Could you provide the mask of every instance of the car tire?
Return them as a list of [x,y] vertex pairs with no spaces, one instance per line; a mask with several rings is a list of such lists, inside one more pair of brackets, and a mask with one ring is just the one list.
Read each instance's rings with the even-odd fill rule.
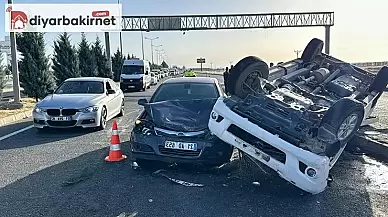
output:
[[372,102],[372,108],[374,108],[377,103],[378,99],[379,99],[386,88],[388,83],[388,67],[386,66],[385,66],[380,69],[371,85],[370,84],[369,91],[375,91],[378,93],[378,97]]
[[[343,98],[334,103],[333,105],[326,113],[323,118],[320,125],[322,126],[324,125],[328,126],[334,130],[336,137],[335,142],[326,144],[326,156],[331,157],[335,156],[341,148],[345,146],[358,130],[361,125],[362,121],[364,117],[364,109],[363,104],[353,99],[349,98]],[[342,137],[344,133],[347,133]]]
[[101,110],[100,123],[100,124],[97,128],[97,130],[104,130],[106,128],[107,122],[107,110],[104,106]]
[[[236,96],[240,98],[245,98],[246,96],[254,91],[256,91],[260,88],[257,82],[261,82],[260,78],[268,79],[269,75],[269,69],[267,64],[261,59],[257,57],[252,56],[248,56],[239,61],[230,71],[229,77],[226,84],[227,85],[227,89],[229,93]],[[249,77],[252,81],[248,88],[245,83]]]
[[118,117],[120,117],[124,116],[124,108],[125,110],[124,105],[124,99],[122,99],[121,107],[120,110],[120,114],[119,112]]
[[47,128],[36,128],[39,133],[46,132],[47,130]]
[[304,63],[308,63],[312,61],[316,56],[322,53],[324,44],[322,40],[315,38],[313,38],[307,45],[304,50],[301,57]]

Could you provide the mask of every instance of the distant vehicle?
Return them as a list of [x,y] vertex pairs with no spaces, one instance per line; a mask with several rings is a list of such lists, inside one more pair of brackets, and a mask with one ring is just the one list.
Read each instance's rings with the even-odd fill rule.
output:
[[162,77],[159,69],[152,69],[151,72],[155,73],[155,75],[159,81]]
[[150,88],[151,84],[150,65],[148,61],[139,59],[131,59],[129,60],[125,60],[123,64],[121,73],[120,82],[120,88],[123,90],[129,89],[143,91],[147,88]]
[[171,76],[175,76],[177,74],[175,69],[170,69],[169,72],[170,77]]
[[133,159],[141,166],[148,166],[158,161],[181,163],[198,163],[208,166],[217,166],[229,161],[233,150],[230,145],[226,144],[216,137],[209,134],[208,123],[212,108],[218,97],[224,95],[217,80],[213,78],[180,78],[169,79],[162,83],[154,93],[149,102],[145,99],[140,99],[137,103],[145,108],[135,122],[135,126],[131,134],[130,141],[131,150]]
[[34,126],[39,130],[46,128],[61,128],[78,127],[87,128],[94,127],[101,130],[106,128],[107,121],[118,115],[122,116],[124,112],[124,94],[113,80],[105,78],[87,77],[82,77],[80,78],[71,78],[66,80],[50,95],[46,97],[41,101],[37,103],[33,111],[33,118]]
[[157,72],[151,72],[151,85],[156,85],[158,82],[158,77]]
[[169,76],[168,69],[164,69],[163,71],[162,69],[164,76],[164,77],[168,77]]
[[184,73],[184,77],[196,77],[196,76],[195,72],[191,71],[188,71]]

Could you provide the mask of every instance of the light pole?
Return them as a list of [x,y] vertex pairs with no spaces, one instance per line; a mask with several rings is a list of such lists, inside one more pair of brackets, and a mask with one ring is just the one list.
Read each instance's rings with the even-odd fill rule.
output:
[[145,59],[144,52],[144,42],[143,31],[141,31],[141,41],[142,49],[142,53],[143,61]]
[[[157,49],[156,48],[163,46],[161,45],[156,45],[154,46],[155,45],[151,46],[155,48],[155,52]],[[158,58],[157,61],[158,63]]]
[[159,65],[159,60],[161,56],[162,53],[160,53],[164,51],[164,49],[158,50],[157,49],[155,50],[157,53],[157,65]]
[[150,38],[146,37],[144,38],[151,41],[151,54],[152,64],[154,64],[153,57],[153,41],[159,38],[160,37]]
[[[16,42],[16,37],[15,32],[10,32],[11,53],[11,62],[13,79],[13,83],[14,103],[16,104],[20,104],[21,95],[20,92],[19,71],[18,73],[17,51]],[[8,0],[8,4],[13,4],[12,1],[13,0]]]
[[[120,39],[119,38],[120,42],[120,50],[121,54],[123,54],[123,50],[121,49],[123,49],[122,44],[122,35],[121,26],[120,29],[119,35]],[[120,0],[116,1],[119,3],[117,4],[120,4]],[[121,24],[121,19],[120,21],[120,26]]]

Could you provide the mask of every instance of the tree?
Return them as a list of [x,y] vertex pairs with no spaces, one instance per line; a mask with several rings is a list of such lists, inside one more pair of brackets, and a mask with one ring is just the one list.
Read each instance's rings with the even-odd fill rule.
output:
[[54,54],[52,60],[53,64],[52,68],[53,68],[56,79],[57,84],[62,83],[65,79],[76,77],[80,77],[80,74],[78,66],[78,61],[75,47],[71,45],[70,39],[70,35],[66,33],[60,34],[58,39],[54,43]]
[[52,73],[49,69],[49,59],[45,55],[45,50],[44,33],[30,32],[17,33],[17,47],[18,51],[22,54],[23,58],[19,63],[20,83],[23,88],[26,95],[30,97],[34,97],[37,101],[45,97],[54,86],[54,77]]
[[6,67],[2,65],[3,59],[3,57],[0,53],[0,100],[2,99],[3,95],[3,90],[5,87],[5,86],[7,79],[6,80],[7,75],[7,71],[8,71]]
[[169,67],[167,63],[164,61],[163,61],[161,65],[162,68],[168,68]]
[[112,74],[110,69],[108,59],[103,51],[103,47],[101,42],[99,38],[97,36],[95,43],[94,43],[92,48],[96,63],[97,67],[97,76],[100,77],[112,78]]
[[97,68],[95,59],[94,54],[92,50],[90,45],[87,40],[84,33],[82,33],[81,36],[81,41],[78,45],[78,51],[77,49],[79,63],[79,67],[80,75],[83,77],[93,77],[97,76]]
[[136,58],[136,57],[133,53],[131,56],[132,59]]
[[122,66],[124,62],[124,58],[122,54],[118,48],[117,50],[112,57],[112,70],[114,74],[113,78],[115,82],[116,81],[120,81],[120,74]]

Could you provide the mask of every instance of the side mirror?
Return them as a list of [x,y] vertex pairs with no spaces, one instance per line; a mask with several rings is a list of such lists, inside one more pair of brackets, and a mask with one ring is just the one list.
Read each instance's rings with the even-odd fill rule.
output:
[[53,89],[49,89],[48,91],[48,95],[53,94],[54,94],[55,90],[54,87]]
[[107,92],[108,95],[113,94],[117,93],[116,92],[116,91],[112,89],[108,89]]
[[138,101],[138,105],[144,106],[144,105],[148,103],[147,99],[143,98],[144,99],[139,99]]

